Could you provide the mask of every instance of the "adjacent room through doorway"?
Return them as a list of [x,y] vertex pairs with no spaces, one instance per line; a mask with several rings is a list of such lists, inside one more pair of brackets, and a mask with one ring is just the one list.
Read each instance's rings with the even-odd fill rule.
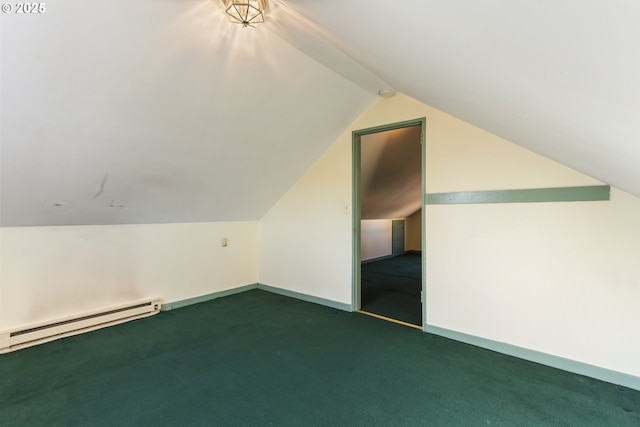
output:
[[354,267],[356,271],[354,287],[356,304],[361,311],[422,328],[423,320],[423,305],[422,301],[423,277],[422,249],[423,159],[422,137],[424,121],[419,121],[389,125],[369,131],[354,132],[354,214],[355,230],[354,242],[358,242],[358,250],[354,251]]

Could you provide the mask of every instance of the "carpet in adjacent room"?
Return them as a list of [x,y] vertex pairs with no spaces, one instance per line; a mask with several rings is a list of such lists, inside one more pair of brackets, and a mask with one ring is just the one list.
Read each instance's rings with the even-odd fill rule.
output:
[[422,325],[422,305],[421,301],[422,275],[421,255],[417,253],[407,253],[402,255],[371,262],[363,262],[361,268],[361,308],[365,311],[420,326]]

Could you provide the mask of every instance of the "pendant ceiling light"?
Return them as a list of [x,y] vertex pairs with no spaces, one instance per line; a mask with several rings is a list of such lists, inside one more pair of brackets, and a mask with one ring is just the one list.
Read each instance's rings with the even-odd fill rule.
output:
[[254,27],[264,22],[264,15],[266,7],[266,0],[224,0],[225,10],[229,18],[230,22],[238,24],[244,27]]

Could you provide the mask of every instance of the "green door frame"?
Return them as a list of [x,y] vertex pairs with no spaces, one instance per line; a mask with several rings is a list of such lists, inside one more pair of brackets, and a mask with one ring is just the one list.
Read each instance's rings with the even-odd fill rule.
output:
[[399,122],[353,131],[352,136],[352,240],[352,299],[351,310],[356,311],[361,309],[361,179],[360,175],[361,161],[361,137],[365,135],[414,126],[421,126],[421,139],[422,201],[422,217],[421,221],[422,233],[421,239],[422,263],[422,323],[423,331],[426,324],[426,258],[425,254],[426,240],[425,205],[426,159],[426,117]]

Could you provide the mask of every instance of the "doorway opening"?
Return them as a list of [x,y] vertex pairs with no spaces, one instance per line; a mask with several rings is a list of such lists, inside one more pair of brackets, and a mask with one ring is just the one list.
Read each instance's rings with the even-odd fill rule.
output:
[[425,135],[426,118],[353,131],[353,310],[421,329],[425,323],[426,315],[425,286],[424,231]]

